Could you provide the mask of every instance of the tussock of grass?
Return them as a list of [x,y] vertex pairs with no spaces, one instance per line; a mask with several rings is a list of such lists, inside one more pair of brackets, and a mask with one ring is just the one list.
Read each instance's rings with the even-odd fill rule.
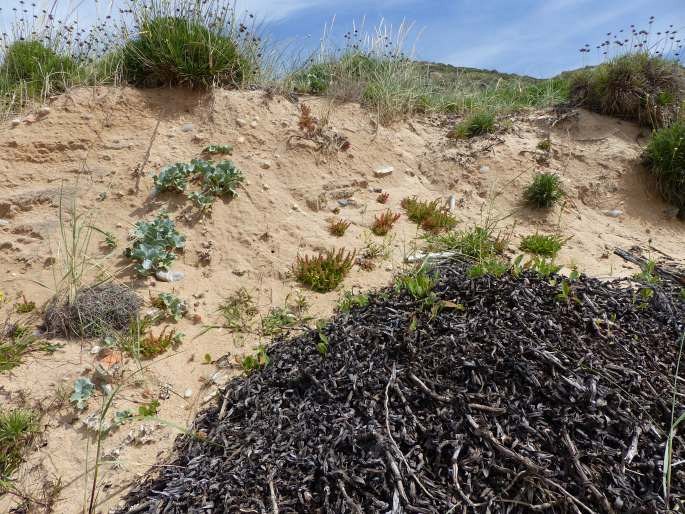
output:
[[252,319],[257,315],[258,311],[257,307],[250,293],[245,288],[241,288],[225,299],[219,306],[218,311],[224,319],[225,325],[229,330],[240,331],[246,331],[249,329]]
[[327,251],[314,257],[310,256],[298,257],[292,269],[294,275],[297,280],[303,284],[318,292],[328,292],[334,290],[342,281],[352,267],[356,253],[354,252],[346,252],[343,248],[336,252],[332,250]]
[[448,137],[455,139],[466,139],[489,133],[495,131],[495,116],[489,112],[477,112],[467,116],[464,120],[459,123],[448,133]]
[[57,347],[46,342],[34,335],[31,328],[18,324],[7,322],[4,326],[0,327],[0,373],[8,371],[21,364],[23,357],[32,352],[37,351],[50,352],[54,351]]
[[214,85],[239,85],[251,72],[251,66],[247,60],[241,56],[238,47],[231,37],[224,35],[219,28],[211,25],[212,21],[193,11],[188,11],[185,16],[166,16],[161,3],[158,10],[149,11],[143,10],[137,11],[138,36],[127,42],[123,49],[124,75],[131,83],[150,87],[176,85],[183,85],[195,87],[206,87]]
[[561,249],[565,241],[565,240],[558,235],[545,235],[537,233],[523,237],[520,245],[520,249],[525,252],[546,257],[554,257]]
[[427,244],[427,250],[433,252],[455,252],[470,259],[477,260],[481,260],[487,257],[493,256],[501,252],[506,243],[494,237],[492,229],[480,226],[476,226],[470,229],[462,231],[452,231],[442,234],[430,234],[424,237]]
[[652,127],[664,127],[674,120],[682,98],[682,85],[685,81],[685,74],[678,63],[644,52],[634,52],[617,57],[591,69],[578,72],[571,75],[571,100],[576,104],[601,113],[628,119]]
[[456,218],[450,214],[448,209],[437,199],[430,202],[426,201],[421,201],[414,197],[407,197],[402,200],[401,205],[405,210],[410,220],[418,224],[422,228],[427,231],[435,233],[453,228],[457,222]]
[[549,208],[554,206],[564,195],[562,190],[560,177],[553,173],[546,172],[536,174],[531,183],[524,192],[524,199],[528,205],[538,208]]
[[39,418],[37,413],[26,409],[10,409],[0,408],[0,493],[4,492],[9,489],[12,475],[23,461],[23,456],[25,451],[39,431]]
[[679,217],[685,220],[685,122],[677,122],[670,127],[658,130],[654,132],[648,145],[645,154],[648,167],[651,173],[656,177],[658,188],[664,199],[679,208]]

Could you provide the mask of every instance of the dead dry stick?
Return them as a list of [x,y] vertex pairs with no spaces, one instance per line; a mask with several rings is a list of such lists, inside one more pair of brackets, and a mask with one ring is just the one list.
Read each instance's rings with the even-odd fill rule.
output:
[[160,111],[154,130],[150,139],[148,147],[143,161],[140,166],[136,171],[136,180],[135,189],[137,194],[140,190],[140,179],[144,174],[144,170],[149,160],[150,155],[152,146],[156,138],[161,120],[162,113]]
[[273,481],[274,480],[270,480],[269,483],[270,494],[272,503],[272,510],[273,514],[279,514],[279,509],[278,507],[276,493]]
[[586,487],[591,493],[595,500],[601,504],[604,511],[610,514],[614,514],[614,510],[607,499],[605,495],[600,492],[594,484],[589,479],[582,464],[579,462],[578,451],[570,436],[565,429],[562,434],[562,439],[568,450],[574,463],[574,467],[584,487]]
[[424,382],[412,373],[408,375],[413,382],[421,388],[424,392],[437,401],[446,403],[450,401],[448,397],[440,395],[431,390]]

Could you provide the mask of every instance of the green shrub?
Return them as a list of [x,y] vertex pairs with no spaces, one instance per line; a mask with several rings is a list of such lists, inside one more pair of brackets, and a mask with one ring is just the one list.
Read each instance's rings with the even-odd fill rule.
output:
[[181,320],[187,311],[187,306],[185,302],[173,294],[164,291],[152,300],[152,306],[160,310],[164,317],[173,319],[177,322]]
[[39,431],[39,417],[37,413],[26,409],[11,409],[0,408],[0,493],[6,492],[10,487],[11,476],[22,463],[24,451],[31,443]]
[[571,99],[574,104],[585,107],[600,113],[633,120],[641,124],[653,127],[667,126],[674,118],[682,98],[683,70],[678,64],[658,56],[651,55],[646,52],[638,52],[620,56],[591,69],[578,72],[571,76]]
[[521,250],[528,253],[548,257],[554,257],[559,252],[565,241],[558,235],[545,235],[537,233],[523,237],[520,246]]
[[296,73],[293,78],[295,90],[299,93],[319,95],[325,93],[329,86],[332,79],[332,74],[331,65],[327,63],[316,63]]
[[160,171],[159,175],[155,176],[153,179],[157,192],[175,192],[180,193],[184,192],[187,186],[188,179],[193,170],[192,166],[184,163],[177,163],[172,165],[166,166]]
[[77,65],[72,57],[59,54],[39,41],[33,40],[15,41],[6,49],[4,59],[0,67],[0,77],[6,82],[4,87],[11,88],[20,87],[27,96],[34,97],[43,96],[64,91],[71,82],[70,78],[76,71]]
[[459,123],[448,133],[448,137],[456,139],[466,139],[492,132],[495,128],[495,117],[492,113],[486,112],[478,112],[467,116],[464,120]]
[[241,54],[235,41],[222,32],[223,27],[215,27],[200,15],[190,14],[186,16],[164,16],[153,10],[145,11],[144,9],[139,12],[137,37],[128,41],[123,48],[124,72],[126,79],[135,84],[152,87],[167,85],[185,85],[195,87],[208,87],[215,84],[226,85],[240,85],[252,71],[250,63]]
[[438,275],[430,273],[422,267],[415,271],[407,274],[398,276],[395,282],[395,289],[398,291],[404,291],[417,300],[424,300],[430,298],[434,295],[433,290],[438,282]]
[[132,245],[126,249],[126,255],[130,258],[139,262],[135,269],[144,276],[160,270],[167,270],[176,257],[176,250],[184,248],[185,238],[175,229],[175,225],[166,212],[161,212],[152,222],[141,221],[137,222],[132,233],[133,239]]
[[533,179],[532,183],[527,187],[524,193],[524,198],[529,205],[539,208],[549,208],[555,205],[564,195],[560,183],[560,177],[555,174],[546,172],[536,174]]
[[343,248],[336,252],[332,250],[327,251],[314,257],[306,256],[304,257],[298,256],[295,263],[292,268],[294,277],[303,284],[318,292],[328,292],[334,290],[342,281],[347,274],[351,269],[354,262],[355,252],[346,252]]
[[649,169],[656,178],[659,191],[666,200],[679,208],[679,217],[685,220],[685,122],[677,122],[670,127],[654,131],[646,150],[646,160]]
[[242,183],[244,179],[242,172],[229,160],[225,160],[215,164],[205,161],[197,160],[193,160],[192,163],[195,167],[195,171],[199,171],[202,181],[202,187],[205,194],[216,196],[237,196],[237,186]]

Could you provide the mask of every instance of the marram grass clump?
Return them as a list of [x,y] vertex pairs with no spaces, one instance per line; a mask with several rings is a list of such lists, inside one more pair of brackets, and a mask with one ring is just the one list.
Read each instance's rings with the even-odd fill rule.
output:
[[654,132],[645,152],[646,162],[649,170],[656,178],[658,189],[665,200],[679,208],[678,217],[685,220],[685,122],[677,122],[671,126]]
[[561,185],[561,181],[559,176],[553,173],[543,172],[535,175],[531,183],[524,192],[524,198],[527,204],[533,207],[540,208],[552,208],[564,195]]
[[486,112],[477,112],[467,116],[466,118],[454,126],[452,130],[448,133],[448,137],[454,139],[466,139],[493,132],[495,129],[495,117],[492,113]]
[[678,63],[644,51],[625,54],[592,68],[574,73],[571,77],[571,101],[575,104],[605,114],[632,120],[644,125],[656,128],[666,126],[676,118],[680,103],[683,99],[682,87],[685,82],[685,73]]

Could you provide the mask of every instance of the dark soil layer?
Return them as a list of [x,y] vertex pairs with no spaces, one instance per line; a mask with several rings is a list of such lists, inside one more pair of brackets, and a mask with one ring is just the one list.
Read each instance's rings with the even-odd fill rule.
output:
[[[685,305],[676,286],[661,285],[650,298],[636,293],[627,282],[606,283],[584,277],[572,283],[569,298],[558,297],[560,286],[536,275],[468,280],[459,265],[442,269],[436,292],[444,307],[438,312],[406,295],[387,290],[372,296],[369,306],[336,316],[322,332],[328,338],[329,352],[323,357],[316,348],[322,337],[315,331],[273,345],[268,351],[270,363],[261,371],[231,381],[215,405],[199,415],[194,424],[195,435],[179,438],[174,459],[129,496],[124,512],[205,513],[390,513],[665,512],[685,501],[685,464],[674,467],[670,495],[666,501],[662,483],[664,450],[671,423],[671,408],[679,339],[685,322]],[[682,428],[674,441],[674,463],[685,459],[685,440]],[[675,415],[683,411],[685,383],[680,382]]]

